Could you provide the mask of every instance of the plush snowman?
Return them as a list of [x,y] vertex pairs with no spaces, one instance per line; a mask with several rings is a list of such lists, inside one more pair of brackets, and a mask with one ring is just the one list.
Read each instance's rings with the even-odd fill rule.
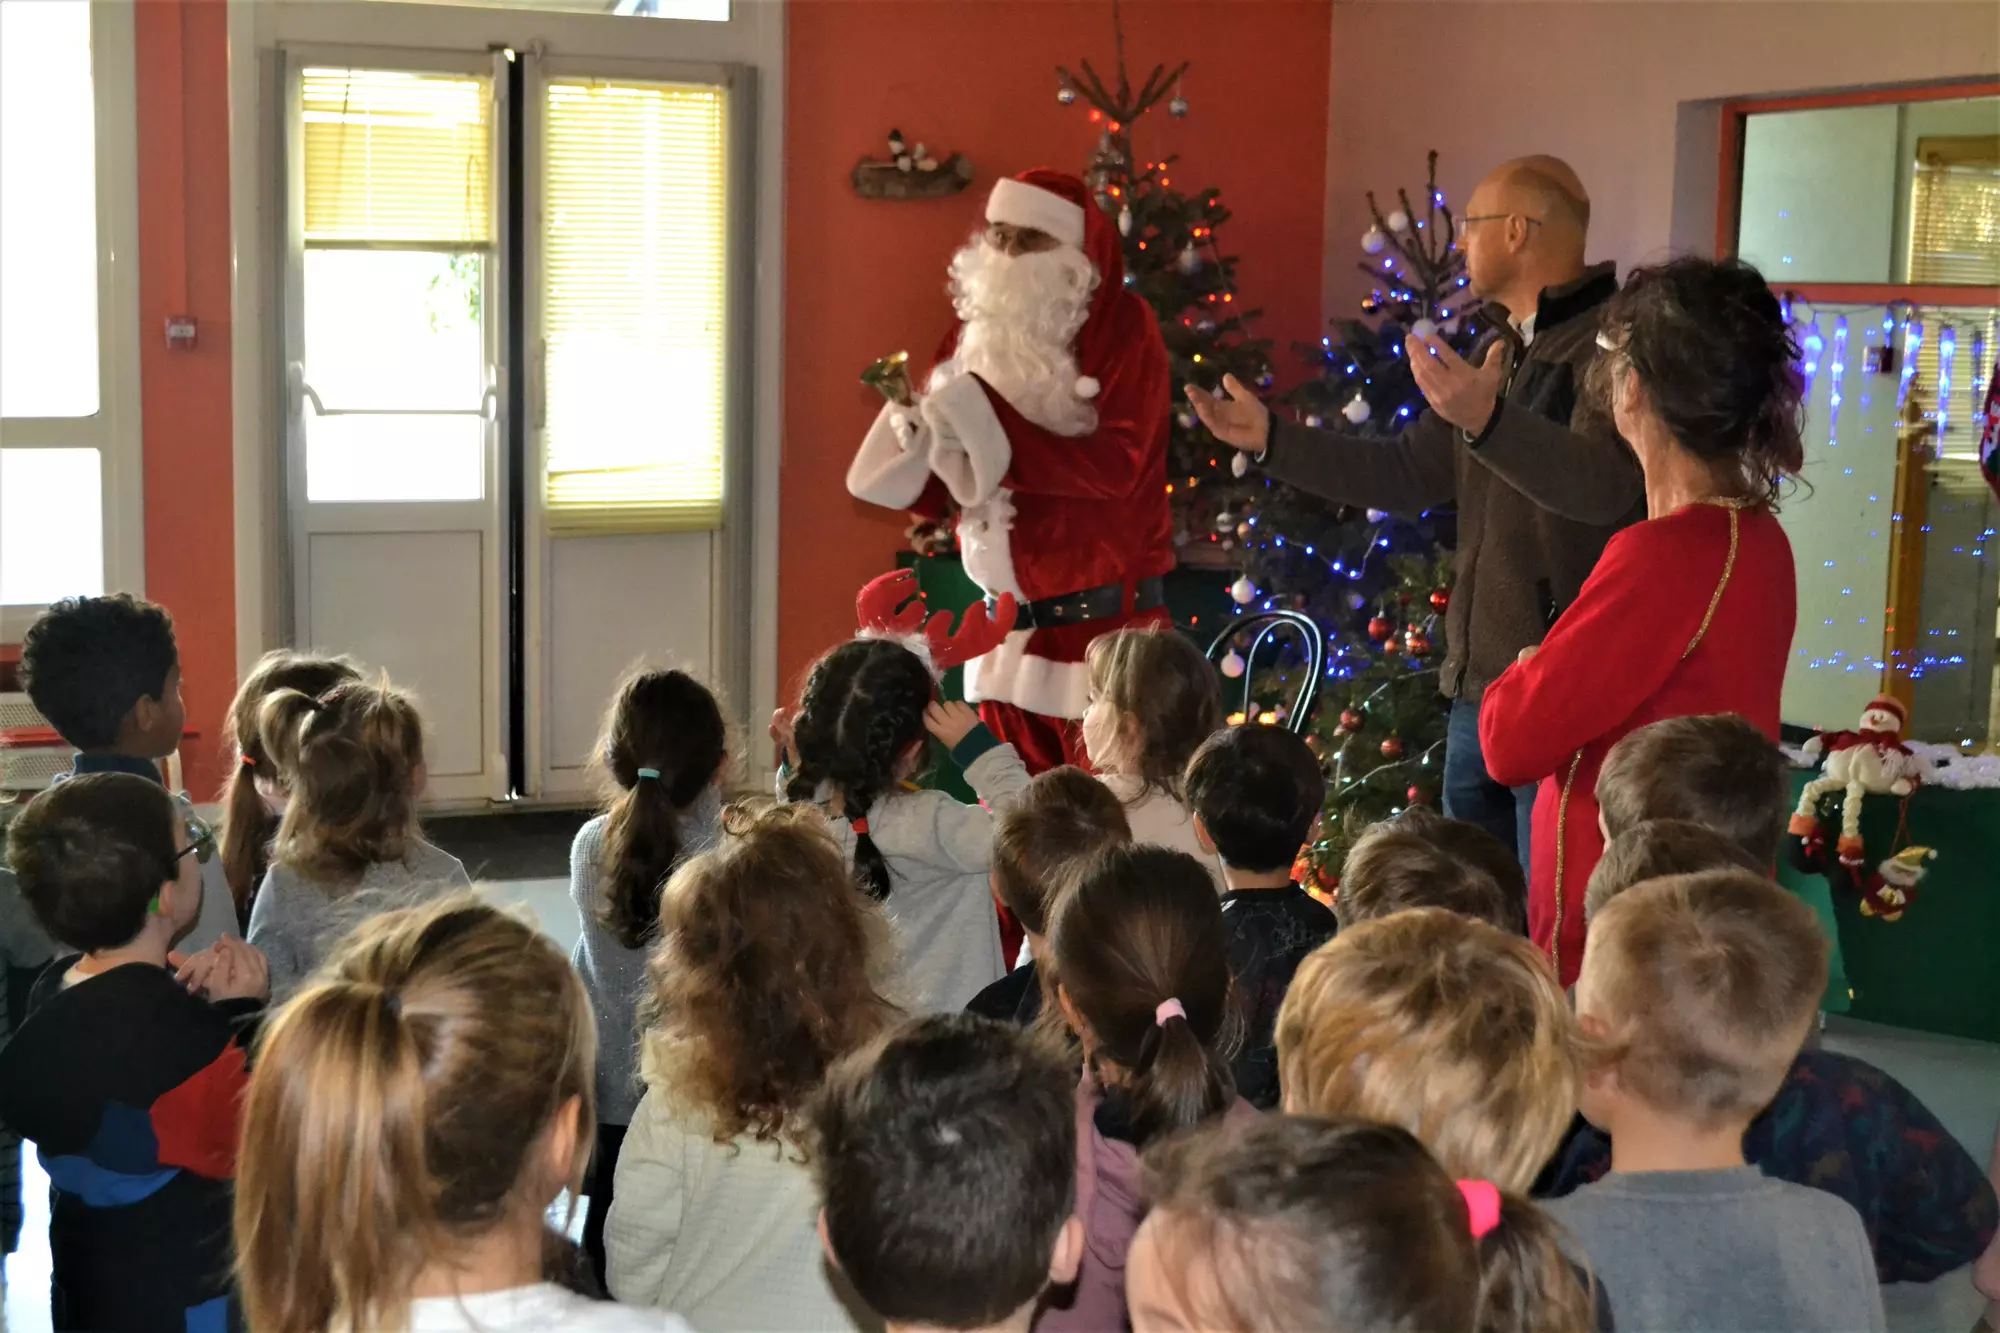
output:
[[1909,795],[1921,781],[1923,766],[1902,741],[1908,719],[1905,705],[1889,695],[1878,695],[1863,709],[1858,730],[1828,733],[1810,738],[1803,747],[1806,753],[1823,757],[1821,775],[1806,785],[1791,820],[1789,832],[1807,840],[1819,833],[1819,801],[1835,792],[1843,792],[1842,830],[1836,847],[1840,861],[1853,872],[1862,866],[1863,847],[1859,824],[1866,794]]

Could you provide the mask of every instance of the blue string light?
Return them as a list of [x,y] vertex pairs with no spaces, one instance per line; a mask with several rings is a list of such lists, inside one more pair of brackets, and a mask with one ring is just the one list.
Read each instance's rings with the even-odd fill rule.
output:
[[1937,409],[1936,413],[1938,437],[1942,440],[1946,433],[1952,387],[1952,376],[1956,345],[1956,332],[1952,326],[1947,325],[1941,330],[1938,347],[1939,363]]

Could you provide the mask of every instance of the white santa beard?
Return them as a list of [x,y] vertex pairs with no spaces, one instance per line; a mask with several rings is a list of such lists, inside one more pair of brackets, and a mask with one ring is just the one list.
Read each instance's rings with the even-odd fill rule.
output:
[[1096,408],[1077,394],[1078,368],[1070,345],[1087,318],[1098,278],[1092,263],[1080,250],[1066,246],[1011,257],[977,237],[955,254],[950,266],[950,290],[962,327],[953,360],[939,370],[945,375],[969,371],[979,375],[1030,421],[1060,435],[1079,436],[1091,433],[1097,426]]

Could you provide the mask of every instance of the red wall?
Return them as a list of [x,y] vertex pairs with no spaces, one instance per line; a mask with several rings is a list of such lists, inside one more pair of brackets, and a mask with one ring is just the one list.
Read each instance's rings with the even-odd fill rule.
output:
[[[843,489],[845,467],[881,400],[855,377],[874,357],[903,348],[927,358],[951,317],[943,290],[945,261],[976,223],[994,177],[1042,164],[1080,171],[1097,137],[1082,104],[1058,105],[1054,67],[1089,59],[1102,75],[1115,61],[1110,0],[792,0],[788,13],[784,420],[781,495],[778,679],[787,691],[813,656],[853,632],[853,593],[902,547],[903,516],[854,502]],[[1128,0],[1123,6],[1128,66],[1137,85],[1156,62],[1193,61],[1185,82],[1192,114],[1177,122],[1158,109],[1138,124],[1134,150],[1144,158],[1179,153],[1178,186],[1218,186],[1235,217],[1220,233],[1226,249],[1243,257],[1238,272],[1247,305],[1265,310],[1260,331],[1276,340],[1280,370],[1290,368],[1289,344],[1319,334],[1331,0]],[[938,153],[965,152],[979,171],[971,189],[949,200],[900,203],[861,200],[848,178],[858,157],[881,156],[892,125]]]
[[[184,783],[199,800],[216,793],[221,777],[222,720],[235,689],[234,511],[230,333],[231,261],[230,253],[226,9],[223,0],[148,0],[135,6],[141,378],[146,594],[176,617],[190,736],[183,745]],[[168,350],[163,335],[168,316],[192,314],[199,322],[199,344],[192,350]]]

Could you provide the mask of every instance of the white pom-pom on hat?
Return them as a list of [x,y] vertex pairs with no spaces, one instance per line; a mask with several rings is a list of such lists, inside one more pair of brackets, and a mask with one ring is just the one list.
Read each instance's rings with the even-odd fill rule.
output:
[[1074,390],[1078,397],[1088,399],[1096,397],[1100,391],[1101,386],[1099,381],[1094,377],[1085,375],[1078,378],[1075,383]]

